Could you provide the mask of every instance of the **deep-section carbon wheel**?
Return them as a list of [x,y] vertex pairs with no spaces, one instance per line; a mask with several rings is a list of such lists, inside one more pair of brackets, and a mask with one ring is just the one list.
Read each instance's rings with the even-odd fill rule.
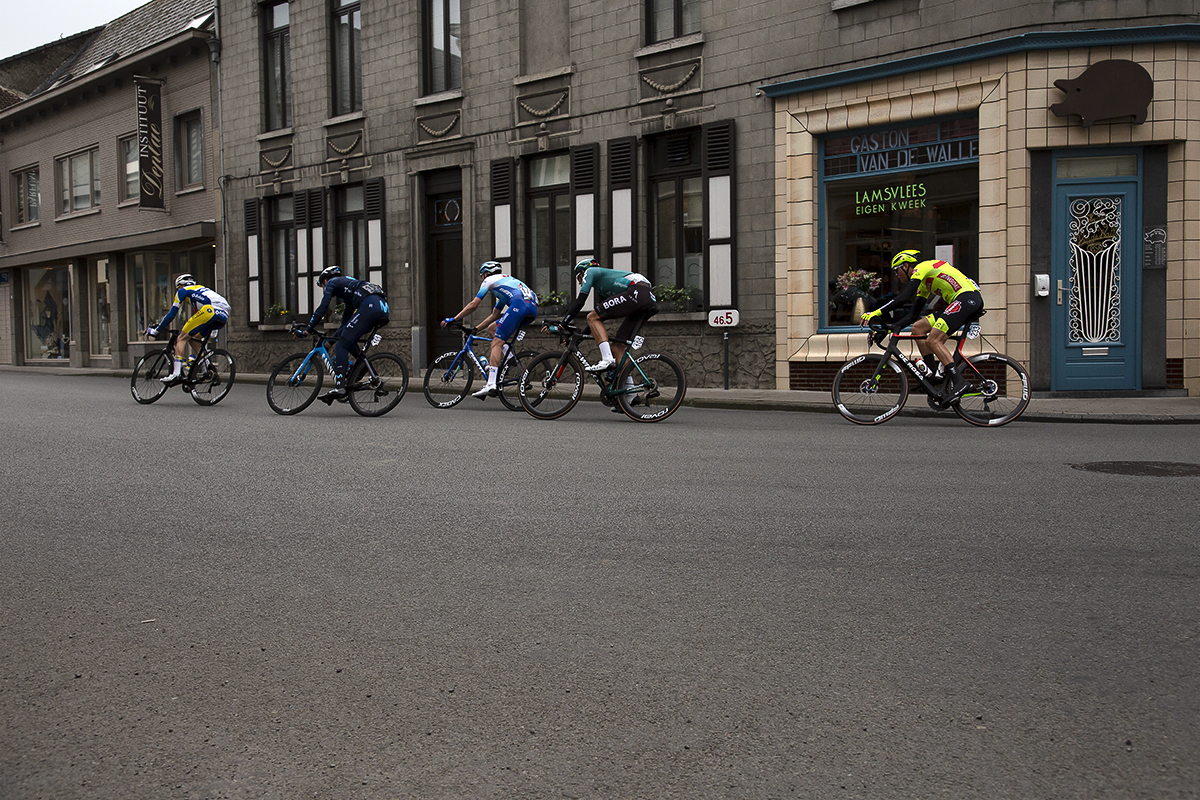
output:
[[319,358],[313,356],[305,366],[304,361],[309,357],[310,353],[298,353],[286,358],[275,367],[269,378],[267,386],[267,399],[272,410],[281,415],[293,415],[307,408],[317,396],[322,386],[324,370]]
[[354,411],[363,416],[375,417],[388,413],[400,402],[406,392],[408,381],[407,367],[399,357],[390,353],[371,353],[367,358],[375,375],[367,371],[365,362],[361,360],[352,368],[349,383],[349,402]]
[[155,402],[164,395],[168,387],[161,381],[162,377],[170,374],[173,363],[173,355],[166,349],[149,352],[139,360],[133,372],[131,382],[131,394],[138,403],[147,404]]
[[[657,422],[670,416],[682,403],[686,390],[686,377],[680,365],[672,357],[659,353],[650,353],[639,357],[625,369],[617,380],[617,400],[625,414],[635,420],[645,422]],[[624,390],[637,388],[636,393]]]
[[964,365],[961,369],[963,377],[968,381],[968,389],[953,408],[960,417],[971,424],[987,427],[1004,425],[1020,416],[1028,405],[1030,396],[1028,373],[1018,362],[1006,355],[994,353],[984,353],[968,359],[973,368]]
[[843,417],[858,424],[871,425],[887,421],[902,408],[908,396],[908,385],[907,378],[902,369],[895,361],[889,361],[880,374],[880,366],[883,356],[876,354],[866,354],[853,359],[842,366],[835,376],[832,388],[832,398],[836,408]]
[[509,359],[500,367],[497,378],[497,386],[499,390],[499,398],[502,404],[509,409],[515,411],[522,410],[519,394],[520,380],[524,373],[526,364],[530,363],[537,354],[533,351],[524,351],[517,354],[515,358]]
[[560,352],[548,352],[537,356],[529,362],[521,378],[518,393],[522,407],[531,415],[539,419],[554,419],[562,416],[573,408],[582,394],[584,373],[581,365],[573,355]]
[[216,405],[229,393],[235,380],[236,368],[232,356],[228,351],[219,348],[199,355],[199,360],[191,369],[190,378],[192,382],[191,396],[198,404],[208,406]]
[[462,401],[469,391],[473,381],[474,369],[471,359],[460,351],[451,351],[439,355],[426,370],[423,382],[423,389],[425,397],[430,404],[436,408],[450,408]]

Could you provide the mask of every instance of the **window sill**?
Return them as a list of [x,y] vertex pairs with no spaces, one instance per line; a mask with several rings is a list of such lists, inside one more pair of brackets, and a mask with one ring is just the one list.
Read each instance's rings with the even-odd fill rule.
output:
[[691,322],[695,321],[702,322],[707,322],[707,312],[660,312],[647,321],[652,324],[656,322]]
[[293,127],[287,127],[260,134],[256,137],[256,141],[262,142],[278,138],[291,137],[293,134]]
[[519,86],[565,75],[569,75],[575,73],[575,66],[571,65],[559,69],[532,75],[525,75],[519,76],[513,80],[514,85]]
[[122,208],[137,207],[139,203],[139,198],[134,198],[130,199],[124,200],[118,203],[118,208]]
[[460,100],[464,97],[461,89],[456,89],[416,98],[412,101],[414,106],[432,105],[442,102],[453,100]]
[[55,218],[55,224],[66,221],[94,215],[101,213],[101,209],[97,207],[94,208],[68,213]]
[[323,127],[333,127],[344,123],[362,120],[366,117],[362,111],[358,111],[333,117],[324,121]]
[[633,53],[637,59],[661,53],[703,44],[705,40],[703,33],[694,33],[641,48]]
[[205,188],[202,184],[197,186],[187,187],[176,192],[176,196],[181,196],[191,194],[204,192]]
[[9,231],[18,231],[40,227],[40,220],[24,223],[23,223],[10,227]]

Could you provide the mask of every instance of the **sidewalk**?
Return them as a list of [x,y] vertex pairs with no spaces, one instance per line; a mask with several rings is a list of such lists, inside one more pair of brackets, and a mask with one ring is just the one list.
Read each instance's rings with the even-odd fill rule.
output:
[[[1064,397],[1035,392],[1028,407],[1017,422],[1057,422],[1139,424],[1200,424],[1200,397],[1143,395],[1139,396],[1108,396]],[[691,407],[837,413],[827,392],[705,388],[689,387],[683,404]],[[15,367],[0,365],[0,375],[11,373],[31,373],[70,376],[115,377],[130,378],[131,370],[37,366]],[[908,416],[936,416],[919,397],[911,397],[901,414]],[[266,384],[266,374],[237,374],[237,383]],[[410,376],[409,395],[423,403],[420,376]]]

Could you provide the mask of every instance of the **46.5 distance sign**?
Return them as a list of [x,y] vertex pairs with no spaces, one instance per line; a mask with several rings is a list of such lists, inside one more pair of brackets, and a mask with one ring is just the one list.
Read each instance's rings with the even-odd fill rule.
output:
[[740,313],[735,309],[716,309],[710,311],[708,315],[708,325],[712,327],[736,327],[740,321]]

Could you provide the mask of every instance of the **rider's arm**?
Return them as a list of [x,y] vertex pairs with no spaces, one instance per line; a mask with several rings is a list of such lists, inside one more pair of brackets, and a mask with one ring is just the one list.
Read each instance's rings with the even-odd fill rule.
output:
[[185,290],[181,289],[177,292],[175,300],[171,307],[158,324],[150,327],[156,330],[163,328],[176,316],[179,310],[182,299],[180,296]]
[[452,318],[454,320],[460,320],[472,313],[478,308],[482,301],[481,297],[477,296],[467,303],[461,311]]
[[563,321],[568,322],[573,317],[580,312],[587,299],[592,287],[585,282],[584,286],[582,286],[578,295],[566,309],[563,316]]
[[[920,285],[918,281],[914,280],[909,280],[900,293],[878,308],[871,311],[864,315],[864,320],[880,316],[886,311],[892,308],[898,308],[910,302],[919,289]],[[912,319],[916,319],[915,315]]]

